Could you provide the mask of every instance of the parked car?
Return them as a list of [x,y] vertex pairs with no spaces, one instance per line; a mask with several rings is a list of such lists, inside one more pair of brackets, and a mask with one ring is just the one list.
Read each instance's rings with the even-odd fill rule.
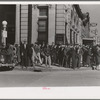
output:
[[9,55],[9,54],[5,48],[0,47],[0,71],[2,71],[13,70],[15,66],[15,62],[14,64],[11,59],[11,55]]

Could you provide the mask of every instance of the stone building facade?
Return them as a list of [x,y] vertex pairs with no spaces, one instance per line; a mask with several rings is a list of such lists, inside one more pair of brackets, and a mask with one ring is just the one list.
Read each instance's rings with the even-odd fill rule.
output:
[[[83,19],[85,19],[85,18],[82,13],[80,8],[79,5],[60,4],[29,4],[25,5],[21,4],[22,5],[16,4],[18,5],[14,5],[15,11],[15,13],[13,12],[15,16],[15,24],[11,25],[15,27],[13,33],[15,38],[12,43],[16,43],[20,44],[24,39],[26,39],[28,43],[33,43],[38,42],[40,43],[45,42],[49,44],[53,44],[51,43],[53,42],[57,44],[59,43],[64,44],[82,44],[82,36],[84,37],[85,35],[83,34],[89,34],[89,27],[85,25],[84,27]],[[11,38],[7,37],[8,40],[11,40],[9,39]],[[8,21],[7,19],[1,19]],[[9,22],[8,24],[8,29],[9,27]],[[8,33],[10,34],[10,30]],[[10,4],[9,6],[11,6]]]

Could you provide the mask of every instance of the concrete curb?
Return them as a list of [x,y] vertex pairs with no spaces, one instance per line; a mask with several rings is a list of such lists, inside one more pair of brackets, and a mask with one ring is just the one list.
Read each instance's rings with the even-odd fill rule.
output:
[[[35,71],[36,71],[39,72],[46,72],[51,71],[49,72],[54,71],[81,71],[88,70],[92,70],[92,68],[90,67],[82,67],[78,69],[77,68],[75,69],[62,67],[54,66],[49,67],[51,68],[47,68],[43,65],[41,66],[35,66]],[[34,71],[33,69],[34,68],[29,66],[27,69],[25,68],[22,70],[25,71],[23,70],[28,71]],[[17,66],[13,69],[16,70],[22,71],[21,66]]]

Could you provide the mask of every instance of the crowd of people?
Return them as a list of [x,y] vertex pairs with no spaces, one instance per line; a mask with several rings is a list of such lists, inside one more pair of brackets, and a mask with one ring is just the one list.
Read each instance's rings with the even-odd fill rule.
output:
[[[23,67],[24,65],[27,69],[27,67],[29,63],[26,61],[29,61],[28,58],[30,59],[30,63],[33,68],[35,68],[35,64],[41,64],[39,65],[45,64],[46,68],[51,67],[51,65],[54,65],[59,67],[74,68],[72,69],[83,67],[81,66],[88,67],[92,67],[92,69],[97,69],[100,64],[100,45],[77,45],[79,44],[73,45],[64,45],[58,44],[60,45],[55,45],[53,42],[52,45],[44,44],[46,43],[40,44],[38,43],[32,44],[29,46],[27,45],[25,41],[24,42],[21,47],[21,62]],[[24,51],[24,48],[23,50],[25,43],[26,45],[26,51]]]
[[40,65],[44,64],[46,68],[50,68],[52,64],[53,65],[60,67],[72,68],[73,69],[79,68],[84,66],[85,67],[91,67],[93,70],[98,68],[100,64],[100,45],[77,45],[79,44],[74,45],[66,44],[68,45],[64,45],[58,44],[60,45],[55,45],[53,42],[52,45],[44,44],[46,43],[40,44],[37,42],[33,44],[27,44],[27,43],[24,39],[23,44],[22,42],[20,46],[18,44],[12,45],[7,45],[6,48],[8,51],[11,57],[12,62],[22,65],[21,66],[23,70],[24,66],[27,70],[28,66],[32,66],[34,70],[36,67],[36,65]]

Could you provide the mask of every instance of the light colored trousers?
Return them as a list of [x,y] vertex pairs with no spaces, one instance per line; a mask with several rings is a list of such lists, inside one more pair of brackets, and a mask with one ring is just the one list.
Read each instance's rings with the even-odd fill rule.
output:
[[42,64],[42,61],[40,55],[40,51],[39,53],[38,51],[37,56],[39,60],[40,64]]
[[51,64],[51,57],[49,56],[45,56],[45,64],[47,68],[47,64],[48,64],[50,68]]

